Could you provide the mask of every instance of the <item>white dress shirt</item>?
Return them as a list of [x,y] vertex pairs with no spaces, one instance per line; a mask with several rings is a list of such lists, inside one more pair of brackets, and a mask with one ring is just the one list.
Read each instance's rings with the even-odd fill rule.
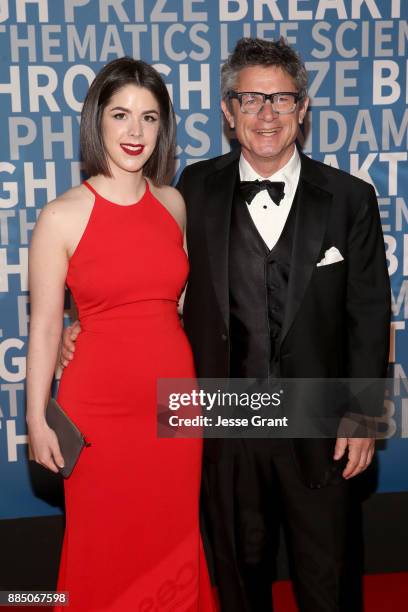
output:
[[272,181],[281,181],[285,183],[284,192],[284,196],[278,207],[270,197],[267,190],[262,190],[255,196],[250,205],[247,204],[248,210],[259,233],[269,249],[273,248],[277,242],[282,232],[291,208],[299,181],[300,171],[301,166],[300,157],[296,147],[294,153],[286,165],[269,177],[263,177],[258,175],[241,153],[239,164],[240,179],[243,181],[265,180],[266,178]]

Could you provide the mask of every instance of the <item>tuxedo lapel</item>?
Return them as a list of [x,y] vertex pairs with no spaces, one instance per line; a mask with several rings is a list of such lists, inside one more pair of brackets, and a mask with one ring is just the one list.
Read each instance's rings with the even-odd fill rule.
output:
[[214,288],[227,329],[229,325],[229,295],[228,264],[229,242],[231,212],[235,186],[238,174],[238,163],[239,151],[235,151],[226,158],[220,158],[215,165],[215,171],[208,176],[204,188],[204,192],[208,201],[206,207],[206,227],[208,251]]
[[332,200],[332,194],[324,189],[325,179],[317,163],[302,155],[301,159],[302,165],[298,188],[298,206],[296,219],[287,299],[281,337],[282,345],[297,313],[317,262],[322,246]]

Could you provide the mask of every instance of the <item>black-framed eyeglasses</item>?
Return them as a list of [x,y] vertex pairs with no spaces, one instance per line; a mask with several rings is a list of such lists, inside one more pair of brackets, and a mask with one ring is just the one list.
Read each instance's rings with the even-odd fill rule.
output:
[[304,97],[298,92],[278,92],[270,94],[266,94],[261,92],[238,92],[231,90],[228,94],[229,99],[237,99],[240,104],[240,108],[241,112],[249,114],[257,114],[262,110],[267,100],[271,101],[272,110],[278,114],[289,114],[294,112],[297,106],[297,102]]

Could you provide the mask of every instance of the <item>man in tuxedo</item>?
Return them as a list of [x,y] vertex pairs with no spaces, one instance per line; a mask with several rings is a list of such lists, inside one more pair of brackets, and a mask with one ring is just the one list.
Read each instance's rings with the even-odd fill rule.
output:
[[[380,378],[386,375],[390,310],[390,291],[376,197],[372,186],[348,174],[312,160],[297,151],[295,140],[308,108],[306,69],[296,52],[282,40],[273,42],[256,39],[241,39],[222,69],[222,109],[229,126],[233,129],[241,147],[223,156],[190,165],[181,174],[178,186],[187,204],[187,243],[191,269],[184,305],[184,325],[192,346],[198,378]],[[230,439],[205,441],[202,496],[205,525],[222,612],[268,612],[272,610],[271,582],[281,520],[285,523],[293,565],[295,590],[301,612],[345,612],[343,593],[349,509],[349,480],[367,468],[374,454],[374,439],[339,437],[335,439]],[[65,357],[69,359],[72,345],[67,331]]]
[[[294,142],[308,107],[306,70],[297,53],[283,41],[271,42],[258,39],[241,39],[221,70],[222,112],[240,144],[240,150],[186,167],[177,184],[187,204],[187,243],[191,269],[184,305],[184,326],[192,345],[198,377],[380,378],[386,375],[390,311],[389,283],[376,196],[372,186],[341,171],[312,160],[298,152]],[[349,480],[369,466],[374,452],[374,439],[340,437],[334,439],[237,439],[205,441],[203,475],[203,502],[216,579],[223,612],[271,612],[271,576],[281,516],[286,524],[289,547],[293,561],[295,590],[301,612],[334,612],[347,609],[342,598],[349,513]]]

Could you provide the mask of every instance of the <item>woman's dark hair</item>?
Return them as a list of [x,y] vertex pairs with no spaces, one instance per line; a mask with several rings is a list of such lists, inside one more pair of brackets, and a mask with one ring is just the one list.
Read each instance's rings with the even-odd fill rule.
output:
[[152,93],[158,103],[160,111],[159,129],[155,149],[143,169],[143,174],[159,185],[164,183],[169,178],[174,168],[176,125],[174,110],[165,84],[158,72],[151,66],[145,62],[128,57],[124,57],[110,62],[99,72],[90,87],[84,102],[81,118],[80,135],[80,144],[84,168],[90,177],[99,174],[111,176],[103,140],[101,122],[104,109],[113,95],[125,86],[130,84],[145,88]]

